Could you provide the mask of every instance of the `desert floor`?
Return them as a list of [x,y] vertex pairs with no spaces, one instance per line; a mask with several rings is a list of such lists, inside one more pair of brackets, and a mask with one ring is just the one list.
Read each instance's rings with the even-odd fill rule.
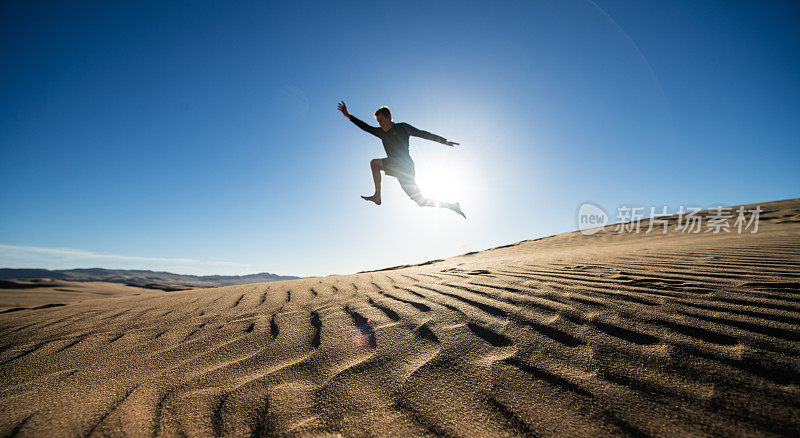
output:
[[800,429],[800,199],[762,204],[758,232],[681,233],[671,218],[669,233],[615,233],[613,225],[590,237],[573,232],[412,266],[348,275],[186,291],[120,290],[118,285],[69,293],[70,285],[28,288],[0,304],[0,434],[24,436],[177,435],[200,436],[300,435],[329,436],[602,436],[793,435]]

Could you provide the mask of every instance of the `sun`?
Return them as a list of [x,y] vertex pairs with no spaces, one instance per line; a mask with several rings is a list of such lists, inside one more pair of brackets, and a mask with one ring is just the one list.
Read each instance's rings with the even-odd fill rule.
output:
[[416,180],[421,192],[425,197],[447,202],[453,202],[458,200],[461,193],[458,174],[451,169],[441,169],[429,170],[421,173],[417,173]]

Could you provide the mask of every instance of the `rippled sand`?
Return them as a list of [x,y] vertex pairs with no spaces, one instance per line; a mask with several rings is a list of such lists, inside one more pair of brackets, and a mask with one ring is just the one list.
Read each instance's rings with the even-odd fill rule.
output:
[[8,306],[0,314],[0,434],[26,436],[177,435],[200,436],[425,436],[772,435],[792,435],[800,428],[800,200],[763,203],[758,234],[718,233],[616,234],[611,226],[592,236],[568,233],[414,266],[350,275],[174,292],[142,291],[79,302],[47,295],[53,302]]

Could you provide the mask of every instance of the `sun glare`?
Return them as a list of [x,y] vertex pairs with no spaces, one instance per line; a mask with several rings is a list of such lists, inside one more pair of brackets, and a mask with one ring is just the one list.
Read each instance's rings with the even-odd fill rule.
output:
[[451,163],[447,166],[420,166],[416,176],[416,180],[423,196],[445,202],[465,201],[466,190],[464,190],[469,181],[465,179],[466,176],[459,165],[455,163]]

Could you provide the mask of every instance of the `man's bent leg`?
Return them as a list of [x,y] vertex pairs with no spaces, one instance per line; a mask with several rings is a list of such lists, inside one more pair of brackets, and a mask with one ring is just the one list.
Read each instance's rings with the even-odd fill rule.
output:
[[381,170],[384,170],[383,164],[381,159],[373,159],[370,163],[375,189],[375,193],[371,196],[362,196],[362,198],[366,200],[371,201],[379,205],[381,204]]

